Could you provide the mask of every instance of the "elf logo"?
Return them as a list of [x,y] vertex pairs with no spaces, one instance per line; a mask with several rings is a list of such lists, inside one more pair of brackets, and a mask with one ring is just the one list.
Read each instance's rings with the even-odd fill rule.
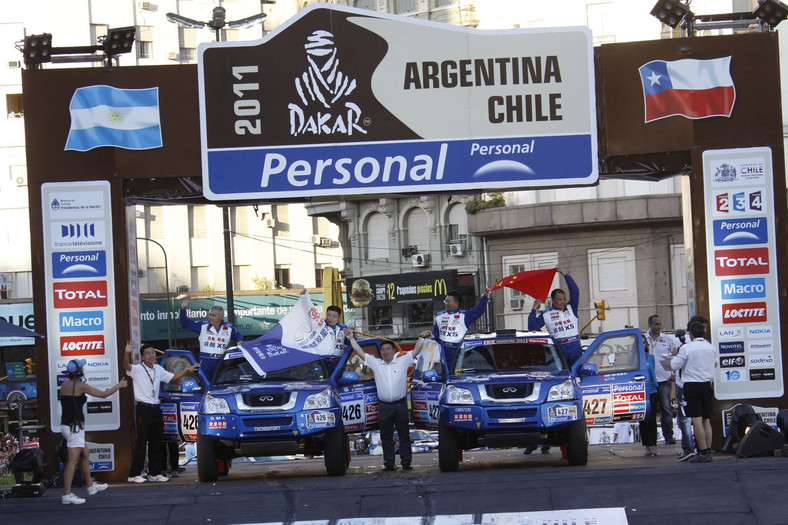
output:
[[720,368],[739,368],[745,366],[745,359],[743,355],[739,355],[737,356],[726,356],[720,358]]
[[723,305],[723,324],[742,323],[748,323],[765,322],[767,319],[766,306],[766,302],[756,302],[754,303],[741,303],[727,304]]
[[768,248],[752,248],[748,249],[717,250],[714,255],[715,267],[715,275],[720,276],[736,276],[741,275],[764,274],[769,273],[770,269],[769,262],[769,252]]

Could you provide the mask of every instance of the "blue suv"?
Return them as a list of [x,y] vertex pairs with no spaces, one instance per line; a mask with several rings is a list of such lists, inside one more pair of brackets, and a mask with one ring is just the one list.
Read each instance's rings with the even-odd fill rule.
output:
[[442,471],[458,470],[463,451],[479,447],[524,447],[546,445],[561,447],[570,465],[586,465],[588,458],[587,425],[612,423],[619,420],[641,420],[645,415],[647,404],[645,385],[647,374],[645,353],[640,332],[634,329],[605,333],[598,337],[571,369],[549,334],[503,330],[494,333],[469,335],[464,338],[451,369],[445,370],[442,352],[425,352],[417,362],[411,390],[412,414],[416,427],[439,430],[439,466]]

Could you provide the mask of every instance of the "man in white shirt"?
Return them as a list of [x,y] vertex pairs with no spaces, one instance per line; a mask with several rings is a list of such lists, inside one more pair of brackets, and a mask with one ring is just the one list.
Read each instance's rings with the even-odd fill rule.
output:
[[432,333],[428,330],[422,332],[413,350],[395,357],[395,347],[393,341],[383,340],[380,345],[380,358],[367,354],[356,341],[351,329],[345,329],[344,334],[350,342],[354,352],[374,373],[378,402],[378,417],[384,460],[384,471],[395,471],[395,448],[393,435],[395,426],[398,432],[400,461],[403,470],[411,470],[412,452],[408,427],[409,423],[407,404],[407,388],[408,368],[414,363],[424,344],[425,337],[431,337]]
[[[135,421],[136,433],[128,482],[139,483],[147,481],[165,482],[170,480],[162,474],[161,441],[164,426],[162,412],[160,406],[159,393],[161,382],[177,381],[187,373],[195,370],[201,365],[195,364],[175,374],[169,372],[156,363],[155,349],[147,344],[141,347],[142,363],[132,365],[129,360],[134,346],[130,341],[126,345],[124,357],[124,368],[132,379],[135,402]],[[148,477],[141,476],[147,447],[148,456]]]
[[673,418],[671,398],[673,373],[660,365],[662,355],[673,355],[677,346],[675,338],[661,332],[662,322],[658,315],[653,315],[648,318],[649,329],[645,336],[649,347],[649,351],[655,358],[655,373],[658,384],[658,392],[661,417],[661,426],[666,444],[675,444],[673,428]]
[[673,371],[681,370],[684,383],[684,394],[687,416],[691,418],[699,454],[689,460],[694,463],[712,461],[711,449],[712,435],[712,429],[710,419],[713,413],[713,402],[714,398],[713,383],[714,374],[717,361],[717,353],[714,347],[703,338],[706,328],[702,322],[694,321],[689,327],[692,339],[689,343],[682,345],[677,355],[671,361],[671,367]]
[[633,443],[633,436],[632,427],[630,423],[622,421],[618,421],[614,426],[613,431],[613,442],[618,444],[623,443]]

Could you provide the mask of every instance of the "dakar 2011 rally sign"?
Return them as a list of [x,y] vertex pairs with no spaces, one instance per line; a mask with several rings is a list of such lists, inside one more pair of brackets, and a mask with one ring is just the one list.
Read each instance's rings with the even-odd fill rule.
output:
[[219,42],[200,45],[199,56],[202,167],[205,196],[213,200],[308,197],[323,195],[505,189],[592,184],[598,179],[592,40],[588,28],[482,31],[345,7],[318,5],[302,10],[297,17],[257,42]]

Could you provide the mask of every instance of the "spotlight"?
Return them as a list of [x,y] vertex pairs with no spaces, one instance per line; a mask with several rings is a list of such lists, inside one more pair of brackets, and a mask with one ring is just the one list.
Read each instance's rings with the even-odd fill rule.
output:
[[759,0],[759,6],[752,12],[755,16],[773,28],[788,17],[788,6],[778,0]]
[[664,24],[674,29],[679,25],[686,15],[690,12],[688,4],[683,3],[677,0],[659,0],[652,9],[650,14],[658,19]]
[[107,35],[102,42],[104,51],[107,57],[113,57],[120,54],[131,52],[135,37],[136,30],[134,26],[108,29]]
[[16,45],[18,49],[23,52],[23,56],[25,65],[32,69],[40,67],[40,64],[51,61],[52,47],[52,35],[47,33],[36,35],[32,35],[25,37],[23,46]]
[[722,450],[727,453],[734,453],[750,429],[760,418],[751,405],[747,404],[737,404],[732,411],[729,433],[723,443]]

